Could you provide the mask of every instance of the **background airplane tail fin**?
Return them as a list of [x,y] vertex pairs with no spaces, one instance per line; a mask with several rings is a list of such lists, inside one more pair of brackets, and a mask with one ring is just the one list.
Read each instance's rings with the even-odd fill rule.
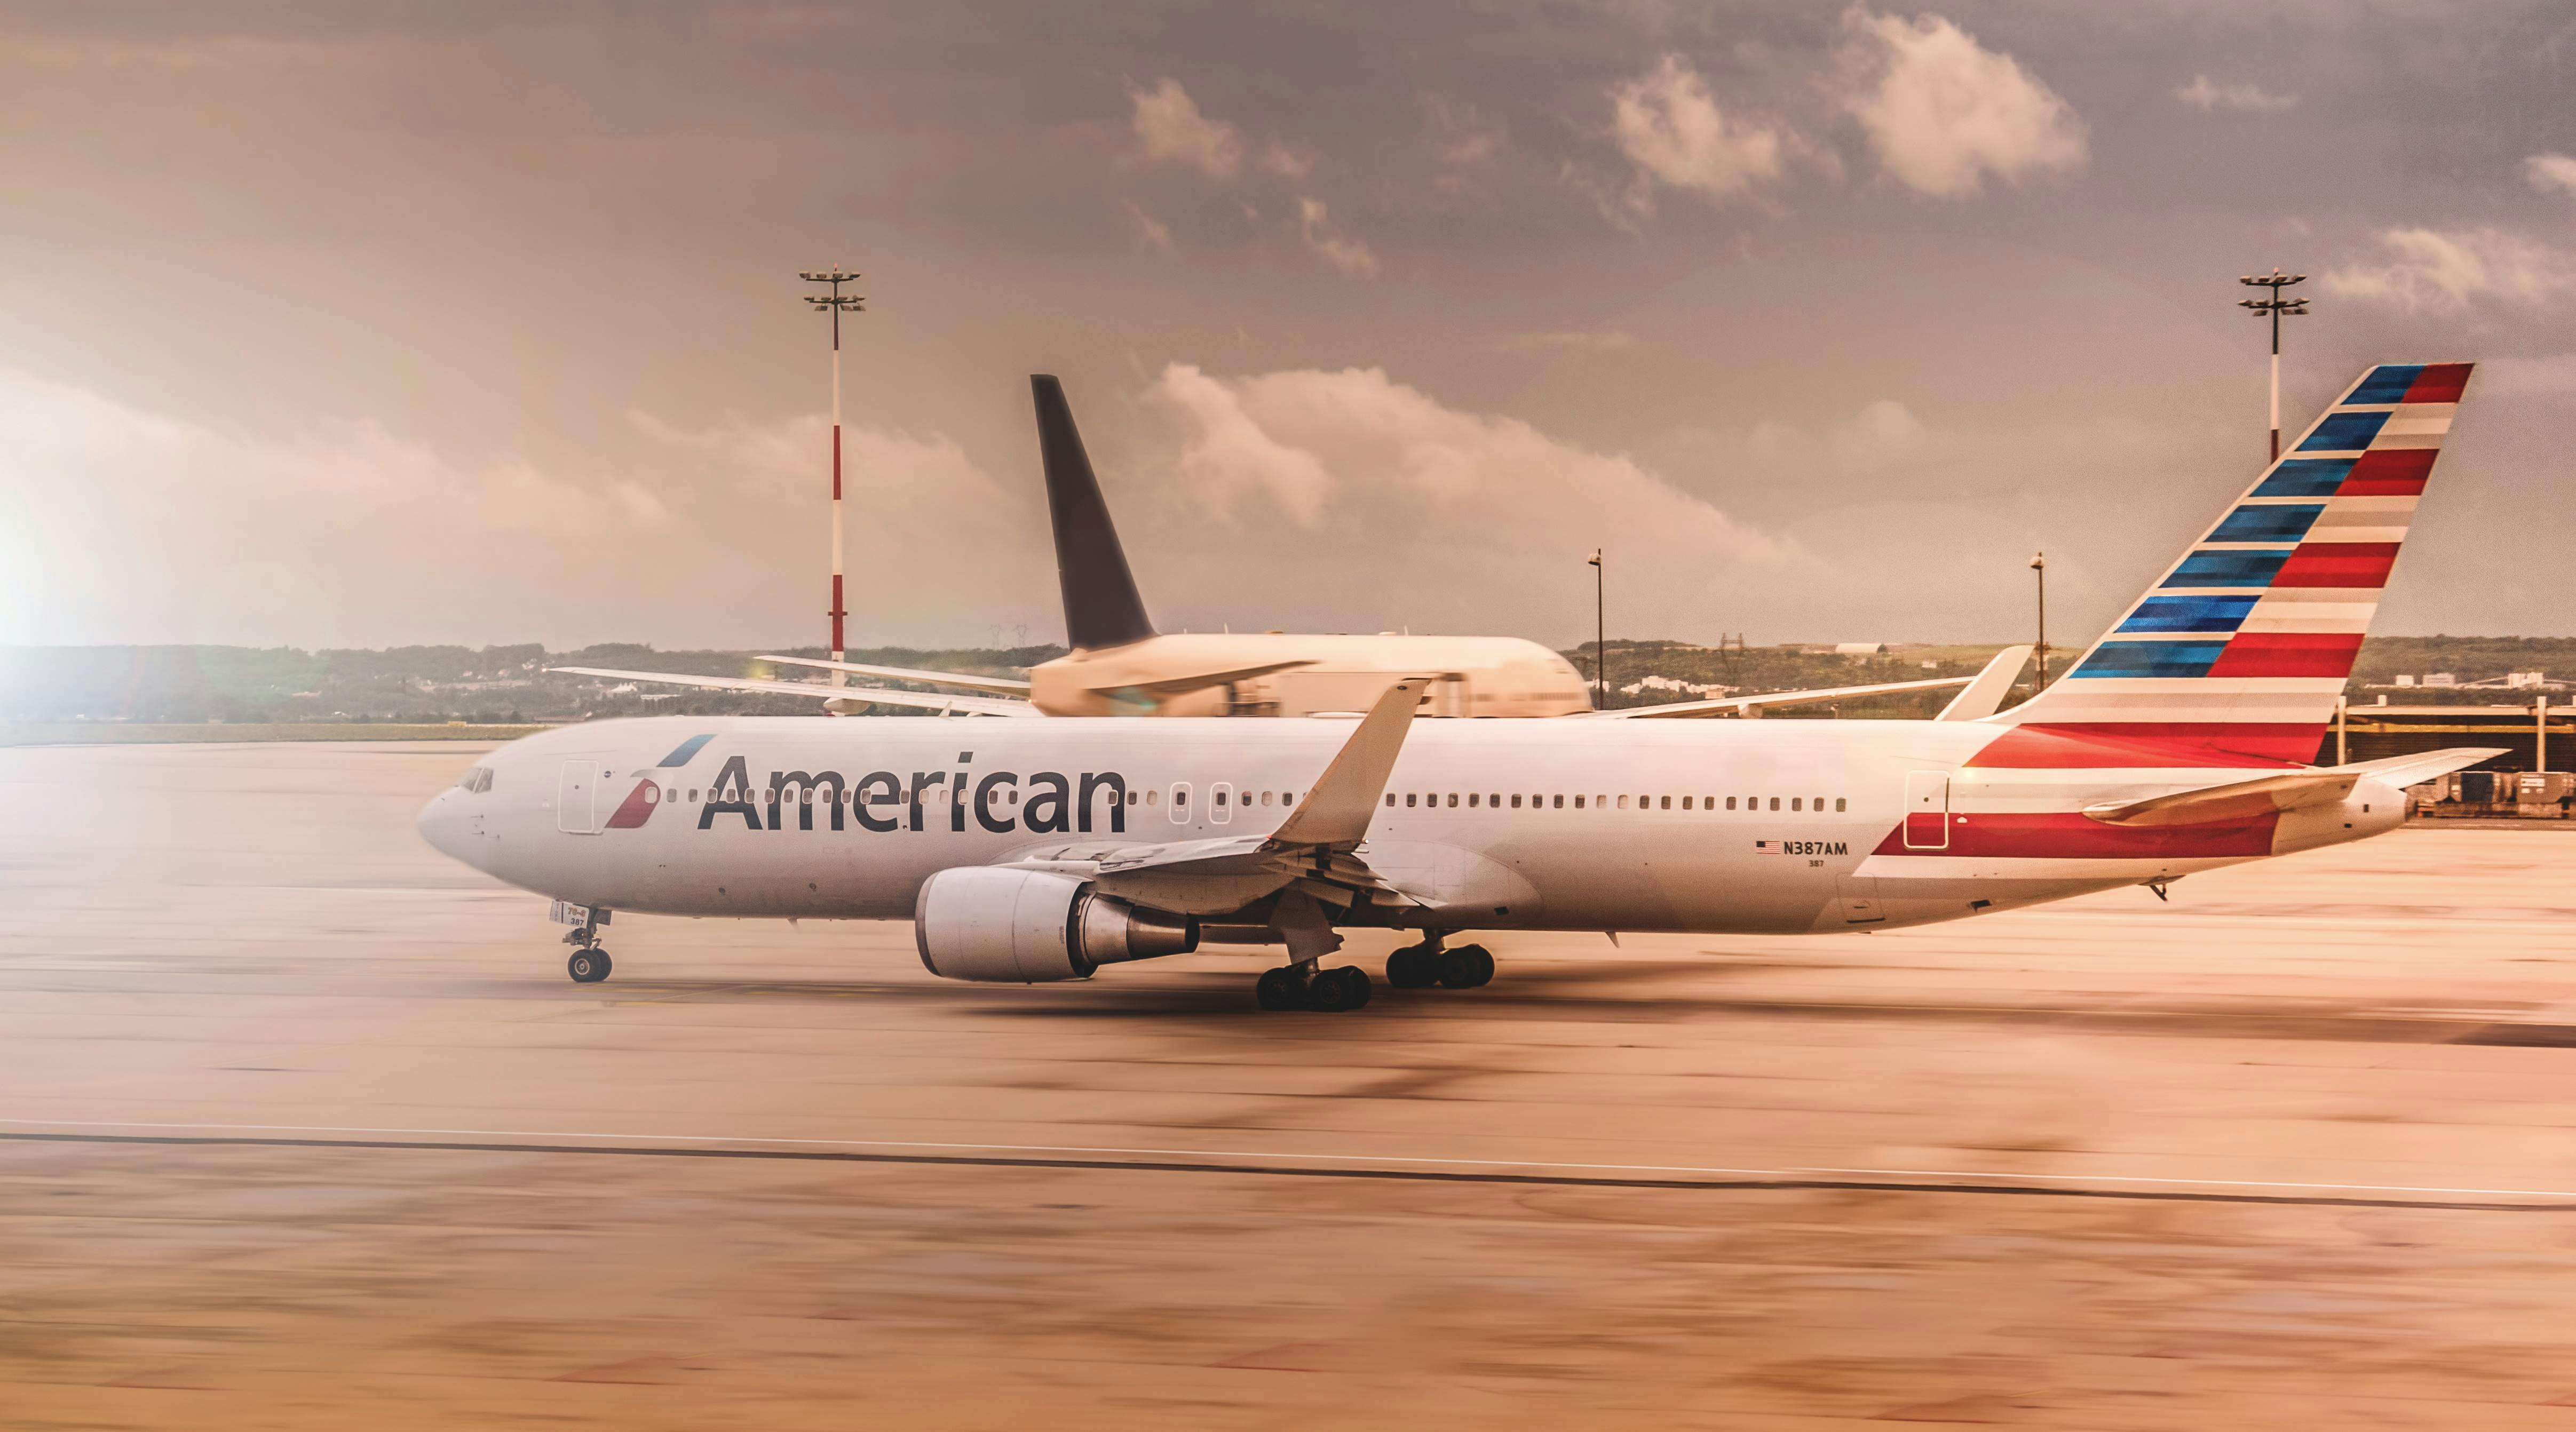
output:
[[2304,765],[2313,761],[2452,420],[2473,364],[2384,364],[2366,371],[2056,683],[2023,704],[1988,719],[2013,727],[1975,760],[1980,765]]
[[1099,649],[1126,645],[1157,634],[1146,613],[1058,378],[1034,374],[1031,379],[1069,642],[1076,649]]

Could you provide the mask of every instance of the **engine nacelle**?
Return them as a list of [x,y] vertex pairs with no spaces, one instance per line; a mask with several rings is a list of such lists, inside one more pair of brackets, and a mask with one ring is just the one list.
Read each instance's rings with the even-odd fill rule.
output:
[[924,882],[916,899],[916,940],[923,966],[936,976],[964,981],[1032,983],[1090,977],[1098,965],[1193,952],[1200,941],[1196,919],[1146,910],[1094,892],[1085,880],[1049,872],[965,866],[939,872]]

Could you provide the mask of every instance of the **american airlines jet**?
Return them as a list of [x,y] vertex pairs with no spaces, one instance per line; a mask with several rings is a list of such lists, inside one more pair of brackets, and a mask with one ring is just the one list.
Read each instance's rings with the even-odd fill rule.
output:
[[2466,748],[2328,768],[2311,764],[2461,396],[2470,364],[2373,367],[2177,560],[2059,682],[2023,704],[1980,719],[1917,721],[1416,721],[1425,676],[1396,681],[1360,718],[985,721],[649,718],[566,727],[504,746],[421,812],[421,831],[442,852],[557,901],[577,982],[609,976],[600,934],[614,912],[698,916],[913,919],[923,966],[943,979],[1019,983],[1089,978],[1102,966],[1234,943],[1284,949],[1255,987],[1262,1008],[1353,1009],[1369,1001],[1370,976],[1326,963],[1350,928],[1402,929],[1417,937],[1386,960],[1389,984],[1469,988],[1492,978],[1493,956],[1468,935],[1521,930],[1821,933],[1969,918],[2120,886],[2164,887],[2199,871],[2361,839],[2401,823],[2404,787],[2497,753]]

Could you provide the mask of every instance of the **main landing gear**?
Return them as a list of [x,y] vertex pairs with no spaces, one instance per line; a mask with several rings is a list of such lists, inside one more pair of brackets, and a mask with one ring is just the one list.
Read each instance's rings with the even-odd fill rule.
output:
[[1490,982],[1495,972],[1495,960],[1483,946],[1473,944],[1444,949],[1435,935],[1419,944],[1398,949],[1389,955],[1386,966],[1387,983],[1396,988],[1417,989],[1437,985],[1452,989],[1478,988]]
[[1309,964],[1294,964],[1266,970],[1255,983],[1258,1005],[1265,1011],[1311,1010],[1336,1013],[1365,1007],[1373,993],[1373,985],[1365,971],[1351,965],[1318,971]]

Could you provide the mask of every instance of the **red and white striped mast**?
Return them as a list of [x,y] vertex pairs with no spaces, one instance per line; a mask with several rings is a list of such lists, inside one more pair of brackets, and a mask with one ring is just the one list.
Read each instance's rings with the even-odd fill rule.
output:
[[[816,310],[827,310],[832,314],[831,485],[831,536],[830,621],[829,659],[838,662],[846,659],[845,634],[842,430],[840,379],[840,313],[865,311],[862,295],[841,293],[842,284],[855,283],[861,274],[843,272],[836,263],[828,272],[801,272],[800,277],[810,283],[829,284],[829,296],[807,294],[806,299]],[[832,685],[846,685],[847,673],[835,671],[830,675]]]

